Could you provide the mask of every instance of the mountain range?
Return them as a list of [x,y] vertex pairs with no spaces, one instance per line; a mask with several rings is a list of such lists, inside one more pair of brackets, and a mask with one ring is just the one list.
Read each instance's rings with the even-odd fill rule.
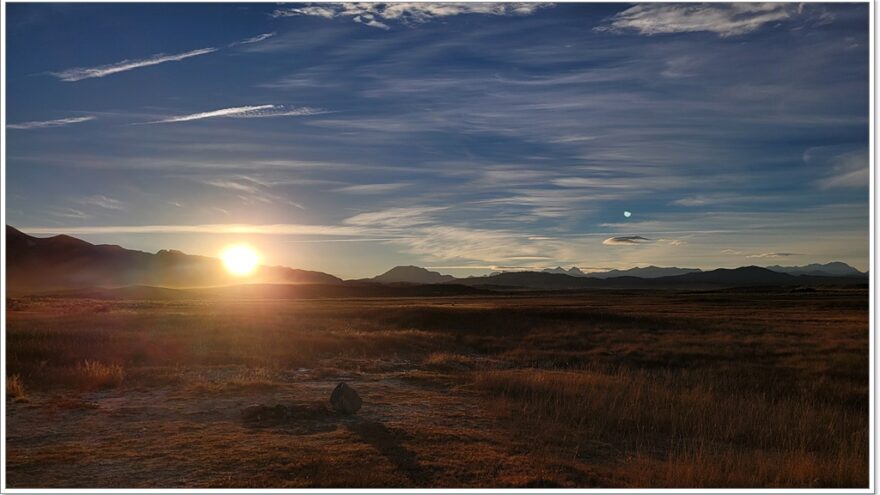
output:
[[245,279],[232,277],[224,268],[221,261],[215,258],[185,254],[174,250],[163,250],[154,254],[106,244],[97,245],[66,235],[40,238],[28,235],[10,226],[6,226],[6,275],[7,289],[10,294],[28,293],[89,287],[116,287],[142,285],[176,288],[219,286],[245,282],[256,283],[316,284],[343,284],[342,280],[326,273],[294,269],[280,266],[261,266],[254,275]]
[[367,280],[380,283],[399,283],[422,284],[437,284],[455,281],[456,278],[450,275],[445,275],[416,266],[397,266],[382,274]]
[[865,273],[859,271],[847,264],[842,262],[832,262],[824,264],[811,264],[803,266],[778,266],[780,265],[768,266],[767,268],[774,271],[796,275],[836,276],[855,276],[864,275]]
[[574,277],[562,274],[535,272],[510,272],[484,277],[472,277],[464,279],[457,279],[455,283],[470,286],[497,290],[502,289],[527,288],[547,290],[598,289],[686,289],[691,290],[754,286],[779,286],[856,285],[867,284],[867,275],[837,277],[833,276],[793,275],[755,266],[748,266],[732,269],[720,269],[687,273],[679,275],[650,278],[644,278],[629,276],[605,278],[581,277]]
[[[626,276],[632,276],[642,278],[657,278],[667,276],[671,276],[682,275],[687,273],[700,272],[700,269],[692,268],[664,267],[652,266],[643,267],[636,267],[624,270],[614,269],[602,272],[596,272],[582,273],[580,276],[603,279]],[[573,267],[569,271],[570,274],[577,267]]]
[[[655,278],[700,272],[703,270],[696,268],[658,267],[653,265],[645,267],[636,267],[624,270],[614,269],[602,272],[584,272],[579,268],[573,266],[567,270],[561,267],[543,269],[542,272],[547,273],[565,274],[572,276],[599,278],[603,279],[626,276],[633,276],[643,278]],[[830,276],[857,276],[865,274],[842,262],[831,262],[824,264],[811,264],[803,266],[781,266],[777,265],[764,267],[775,272],[797,275]]]
[[[116,245],[94,244],[65,235],[41,238],[28,235],[8,225],[6,231],[6,272],[7,292],[12,295],[83,290],[98,291],[123,288],[137,292],[133,287],[180,289],[198,289],[187,294],[237,294],[233,289],[205,293],[202,289],[245,284],[262,284],[274,286],[266,293],[303,297],[360,297],[366,294],[385,297],[401,295],[445,295],[474,293],[489,290],[521,290],[632,289],[711,289],[748,286],[864,285],[868,283],[867,275],[842,262],[791,267],[774,266],[765,268],[755,266],[704,271],[698,269],[654,266],[586,273],[575,266],[567,270],[559,267],[542,271],[501,272],[486,276],[458,278],[414,266],[399,266],[370,279],[344,281],[330,274],[278,266],[260,266],[254,274],[246,278],[234,277],[227,272],[219,259],[168,250],[151,253],[127,249]],[[315,286],[311,288],[283,288],[292,284]],[[247,289],[248,294],[261,293],[256,289]]]

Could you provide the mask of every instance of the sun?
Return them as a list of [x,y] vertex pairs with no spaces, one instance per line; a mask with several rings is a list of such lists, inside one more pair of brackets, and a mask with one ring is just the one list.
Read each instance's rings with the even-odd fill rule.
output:
[[256,250],[246,245],[234,245],[226,247],[222,252],[220,256],[226,268],[232,275],[239,276],[244,276],[252,274],[257,268],[260,261],[260,256]]

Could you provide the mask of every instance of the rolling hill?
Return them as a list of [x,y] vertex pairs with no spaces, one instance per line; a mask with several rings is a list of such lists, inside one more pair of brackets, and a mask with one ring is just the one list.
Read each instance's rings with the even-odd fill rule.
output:
[[40,238],[28,235],[10,226],[6,226],[6,250],[7,254],[6,279],[8,292],[12,295],[58,290],[92,287],[118,287],[144,285],[175,288],[220,286],[246,282],[300,284],[342,284],[342,280],[329,274],[277,266],[261,266],[254,275],[244,278],[230,276],[218,258],[191,255],[172,250],[163,250],[154,254],[141,251],[126,249],[116,245],[97,245],[66,235]]
[[180,296],[178,292],[161,292],[166,289],[196,289],[187,295],[260,295],[283,298],[436,296],[478,293],[488,290],[669,289],[686,290],[732,288],[737,287],[867,285],[868,276],[843,263],[797,267],[776,267],[764,268],[753,266],[705,271],[695,269],[646,267],[587,274],[577,271],[560,269],[542,272],[505,272],[479,277],[457,278],[413,266],[398,266],[372,279],[347,281],[326,273],[275,266],[262,266],[249,277],[235,277],[226,272],[220,259],[186,254],[176,250],[163,250],[153,253],[127,249],[116,245],[97,245],[65,235],[42,238],[31,236],[7,225],[7,264],[6,269],[7,292],[13,296],[40,293],[63,293],[72,290],[77,293],[118,297],[124,294],[172,294]]
[[868,283],[868,277],[864,275],[858,276],[836,277],[785,274],[755,266],[749,266],[732,269],[721,269],[688,273],[680,275],[652,278],[628,277],[615,277],[602,279],[589,277],[574,277],[562,274],[535,272],[514,272],[502,273],[484,277],[471,277],[454,281],[458,284],[489,288],[519,288],[549,290],[561,290],[603,288],[626,289],[707,289],[756,286],[801,286],[860,285]]
[[456,277],[445,275],[416,266],[397,266],[384,273],[368,280],[380,283],[399,283],[422,284],[435,284],[456,281]]
[[662,267],[653,266],[637,267],[624,270],[618,270],[616,269],[603,272],[592,272],[584,274],[583,276],[603,279],[629,276],[643,278],[657,278],[671,276],[681,275],[689,273],[701,272],[702,270],[694,268]]
[[631,276],[642,278],[657,278],[665,276],[671,276],[700,271],[700,269],[692,268],[664,267],[651,266],[637,267],[623,270],[615,269],[605,271],[585,272],[579,268],[574,266],[567,270],[561,267],[542,269],[541,273],[562,274],[577,277],[582,277],[599,278],[603,279],[616,277]]
[[777,265],[765,267],[773,271],[795,275],[833,276],[855,276],[864,275],[864,273],[859,271],[848,264],[839,261],[823,264],[811,264],[803,266],[781,266]]

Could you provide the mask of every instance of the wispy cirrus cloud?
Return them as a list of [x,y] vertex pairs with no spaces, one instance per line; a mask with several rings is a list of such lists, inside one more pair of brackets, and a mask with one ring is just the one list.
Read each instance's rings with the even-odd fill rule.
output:
[[252,181],[247,181],[219,178],[214,179],[210,179],[202,181],[205,184],[213,187],[248,193],[256,193],[260,191],[256,184],[248,183]]
[[[633,6],[609,18],[606,23],[596,28],[597,31],[624,32],[634,32],[644,35],[649,35],[691,32],[713,32],[724,38],[753,32],[766,24],[784,21],[804,13],[804,6],[792,3],[741,3],[681,4],[650,3]],[[830,19],[824,13],[825,21]]]
[[800,256],[800,253],[782,252],[768,252],[764,253],[751,254],[746,256],[748,258],[775,258],[796,256]]
[[249,44],[257,43],[272,37],[278,33],[272,32],[262,34],[249,38],[243,40],[230,43],[227,47],[232,47]]
[[833,166],[831,175],[818,181],[819,187],[824,189],[843,188],[861,188],[865,190],[869,189],[870,177],[870,162],[867,150],[859,150],[843,154],[836,157],[832,160]]
[[90,121],[97,118],[94,116],[85,116],[81,117],[66,118],[46,121],[34,121],[15,124],[6,124],[8,129],[28,130],[48,128],[65,126]]
[[[83,226],[79,227],[22,227],[22,231],[32,234],[62,234],[80,235],[149,233],[160,234],[189,233],[214,234],[254,234],[277,235],[305,235],[348,236],[361,234],[362,230],[354,226],[313,225],[301,224],[272,224],[262,225],[240,224],[205,224],[183,225],[154,224],[150,225]],[[83,212],[74,212],[70,215],[77,214],[76,218],[88,218]]]
[[355,225],[377,227],[386,227],[401,228],[427,224],[433,222],[433,213],[446,209],[445,207],[418,206],[416,207],[402,207],[358,214],[347,219],[343,222],[350,225]]
[[305,209],[302,205],[272,192],[270,184],[252,177],[244,176],[235,176],[231,177],[218,177],[199,180],[203,184],[217,188],[229,190],[238,193],[240,199],[246,202],[279,203],[287,204],[300,209]]
[[214,118],[264,118],[288,116],[305,116],[322,114],[328,112],[324,110],[307,107],[291,107],[283,105],[276,105],[269,104],[265,105],[258,105],[226,108],[210,111],[184,115],[174,116],[163,119],[146,123],[149,124],[174,123]]
[[103,195],[94,195],[89,197],[80,198],[77,202],[81,204],[95,206],[110,210],[124,210],[124,203],[116,199]]
[[721,251],[722,254],[737,256],[743,256],[751,259],[778,258],[798,256],[802,256],[802,253],[786,252],[771,252],[751,253],[736,249],[727,248]]
[[395,183],[362,184],[346,186],[330,190],[333,192],[338,192],[352,194],[360,194],[364,195],[375,194],[382,194],[400,189],[409,185],[408,183],[400,182]]
[[670,205],[690,207],[713,206],[740,203],[746,203],[762,201],[763,202],[769,202],[779,199],[769,195],[757,195],[726,193],[715,193],[711,194],[698,194],[677,199],[671,202]]
[[[64,82],[74,82],[91,78],[99,78],[114,74],[170,62],[175,62],[216,52],[222,48],[207,47],[174,54],[155,54],[145,58],[132,60],[128,59],[113,63],[94,67],[77,67],[49,73]],[[240,45],[256,43],[275,35],[275,33],[267,33],[232,43],[226,46],[231,47]]]
[[716,195],[696,195],[678,199],[671,202],[672,205],[688,207],[696,207],[719,204],[719,203],[730,202],[734,198]]
[[52,216],[69,219],[86,219],[91,218],[91,216],[82,211],[70,208],[62,208],[64,209],[53,210],[49,212]]
[[409,25],[428,22],[440,18],[469,14],[476,14],[502,16],[514,15],[519,16],[530,15],[540,9],[552,6],[552,3],[476,3],[466,3],[460,2],[442,3],[401,2],[397,3],[357,3],[319,4],[302,7],[287,7],[276,9],[271,15],[275,17],[312,16],[328,19],[341,18],[349,18],[353,21],[372,27],[385,30],[391,29],[388,23],[394,21]]
[[618,236],[605,239],[602,243],[604,245],[636,245],[640,244],[651,243],[653,240],[637,235],[631,236]]
[[111,64],[104,65],[90,68],[73,68],[51,73],[54,76],[65,82],[73,82],[91,78],[99,78],[114,74],[131,70],[160,64],[168,62],[180,61],[189,58],[216,52],[218,48],[204,48],[172,55],[158,54],[143,59],[133,60],[125,60]]

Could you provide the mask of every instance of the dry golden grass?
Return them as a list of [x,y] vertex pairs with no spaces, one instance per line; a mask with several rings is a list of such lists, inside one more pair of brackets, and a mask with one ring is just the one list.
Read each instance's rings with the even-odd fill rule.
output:
[[257,367],[258,368],[243,368],[233,373],[216,376],[211,376],[211,373],[200,373],[185,379],[187,385],[193,393],[238,393],[244,391],[267,390],[275,390],[281,386],[274,372],[270,369]]
[[652,466],[650,479],[640,476],[629,481],[630,486],[699,487],[752,487],[859,486],[865,482],[868,432],[864,417],[839,404],[834,397],[817,397],[800,393],[790,397],[771,397],[743,388],[733,376],[727,384],[684,371],[669,372],[620,369],[612,373],[593,371],[549,371],[532,369],[484,372],[477,375],[474,385],[515,403],[514,415],[524,428],[539,432],[542,425],[559,425],[567,439],[558,445],[575,457],[593,442],[614,444],[624,457],[662,451],[661,462]]
[[423,364],[429,368],[448,371],[465,371],[474,369],[476,363],[473,357],[467,356],[461,354],[445,352],[435,352],[430,354],[424,359]]
[[23,381],[19,375],[15,374],[6,378],[6,397],[9,399],[21,402],[26,402],[28,399]]
[[[298,301],[118,301],[114,302],[32,298],[7,305],[7,394],[26,383],[29,404],[10,404],[7,472],[10,486],[267,487],[458,487],[866,487],[868,483],[868,296],[865,290],[815,292],[593,293],[574,295],[416,299]],[[361,416],[351,420],[298,420],[277,429],[249,429],[239,423],[238,410],[251,402],[324,402],[337,381],[349,381],[365,395]]]
[[71,379],[80,390],[93,390],[118,387],[122,384],[125,374],[123,368],[117,364],[106,364],[101,362],[86,359],[73,368]]

